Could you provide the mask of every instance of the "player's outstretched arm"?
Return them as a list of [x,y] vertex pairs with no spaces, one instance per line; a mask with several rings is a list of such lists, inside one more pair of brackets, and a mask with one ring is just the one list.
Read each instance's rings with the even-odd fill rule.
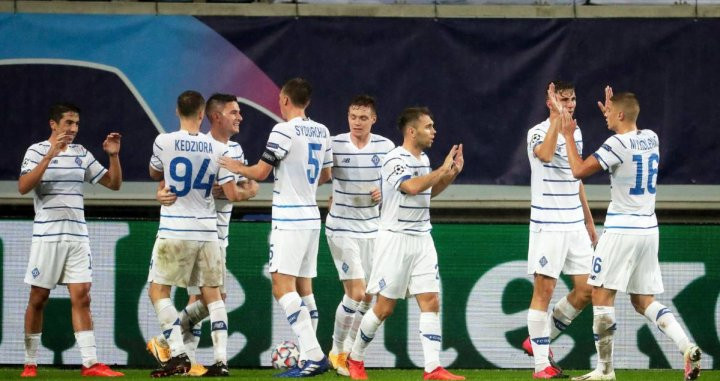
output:
[[[577,179],[583,179],[603,169],[594,156],[590,156],[584,161],[579,154],[575,144],[566,144],[566,148],[568,159],[573,176]],[[562,119],[562,131],[567,142],[570,142],[574,141],[574,132],[577,126],[576,122],[572,119],[568,113],[565,113]]]
[[103,143],[103,150],[109,155],[109,166],[108,170],[99,181],[100,184],[108,188],[116,191],[120,189],[122,182],[122,171],[119,158],[121,135],[113,132],[108,135]]
[[451,149],[444,162],[440,167],[428,174],[407,180],[401,183],[399,187],[402,192],[411,195],[416,195],[434,186],[442,179],[450,174],[454,165],[454,159],[458,146],[454,145]]
[[273,166],[261,159],[257,164],[251,166],[247,166],[241,161],[232,159],[225,157],[220,157],[219,162],[220,166],[234,173],[239,174],[251,180],[260,181],[265,180],[269,175],[272,172]]
[[33,169],[29,172],[20,176],[18,183],[18,190],[20,194],[26,194],[36,187],[40,182],[45,171],[49,165],[52,159],[56,157],[59,153],[63,151],[72,140],[72,136],[66,133],[60,133],[55,139],[50,141],[51,147],[47,153]]
[[321,185],[332,180],[332,174],[331,167],[326,167],[321,170],[320,175],[318,179],[318,185]]

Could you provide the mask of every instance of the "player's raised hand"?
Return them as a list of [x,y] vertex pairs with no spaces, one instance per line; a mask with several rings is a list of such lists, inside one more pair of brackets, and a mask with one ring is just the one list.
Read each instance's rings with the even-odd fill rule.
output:
[[226,169],[234,173],[238,173],[242,170],[241,169],[245,167],[244,162],[226,157],[220,157],[218,161],[221,167]]
[[566,110],[562,113],[561,120],[561,131],[563,135],[572,137],[577,126],[577,122],[576,119],[573,119],[569,112]]
[[226,198],[222,187],[217,183],[214,183],[212,189],[212,194],[214,198]]
[[60,152],[64,151],[70,143],[74,139],[74,135],[66,132],[61,132],[56,135],[55,139],[50,141],[51,145],[50,149],[47,154],[48,158],[53,158],[60,154]]
[[454,159],[454,174],[457,174],[461,172],[464,166],[463,145],[464,144],[459,144]]
[[551,114],[556,116],[562,113],[564,109],[562,103],[558,100],[558,95],[555,90],[555,86],[554,83],[550,83],[548,87],[547,93],[547,97],[548,101],[547,104]]
[[446,157],[442,166],[442,167],[445,171],[450,172],[452,171],[455,164],[454,162],[458,147],[457,145],[453,145],[449,153]]
[[161,187],[156,194],[156,200],[162,204],[160,205],[168,206],[172,205],[177,199],[177,195],[170,190],[170,189],[165,187]]
[[115,156],[119,153],[120,149],[121,141],[121,134],[113,132],[108,135],[103,143],[103,150],[110,156]]
[[598,105],[604,116],[607,111],[607,109],[612,102],[611,101],[612,95],[613,97],[613,92],[612,88],[608,85],[605,89],[605,103],[603,104],[602,102],[598,101]]
[[373,202],[373,203],[378,204],[382,201],[382,195],[381,191],[377,187],[373,187],[370,191],[371,198]]

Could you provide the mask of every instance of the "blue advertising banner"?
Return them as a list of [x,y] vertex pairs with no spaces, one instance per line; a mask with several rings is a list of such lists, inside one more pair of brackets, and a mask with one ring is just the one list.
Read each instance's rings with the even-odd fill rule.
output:
[[[718,157],[720,112],[714,103],[720,96],[719,82],[720,51],[708,48],[704,41],[720,34],[720,19],[448,19],[305,17],[229,17],[0,14],[0,139],[5,145],[0,156],[0,180],[16,180],[24,151],[31,144],[49,137],[47,107],[57,100],[75,101],[83,109],[79,141],[106,163],[100,144],[110,130],[124,134],[122,158],[126,181],[146,181],[152,140],[160,132],[178,129],[173,105],[179,92],[193,88],[208,96],[214,92],[231,92],[241,98],[244,119],[238,139],[252,162],[259,156],[272,125],[278,120],[277,91],[287,79],[302,75],[314,84],[314,95],[308,116],[327,125],[334,134],[347,131],[346,106],[358,92],[377,96],[379,120],[374,131],[400,142],[394,119],[405,106],[426,105],[433,111],[438,133],[430,158],[437,165],[453,143],[464,143],[468,165],[459,183],[525,185],[530,183],[525,141],[527,130],[547,117],[543,93],[548,82],[557,78],[573,81],[577,87],[577,118],[584,135],[585,155],[594,151],[610,134],[596,105],[608,83],[617,91],[635,91],[642,105],[638,126],[656,131],[661,139],[660,184],[720,184],[720,170],[709,157]],[[604,176],[597,176],[589,182],[608,182]]]

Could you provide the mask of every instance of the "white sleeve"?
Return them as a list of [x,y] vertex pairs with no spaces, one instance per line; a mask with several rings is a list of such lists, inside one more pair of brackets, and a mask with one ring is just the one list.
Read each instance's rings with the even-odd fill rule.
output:
[[150,167],[159,172],[163,172],[163,167],[164,169],[163,163],[161,159],[163,149],[160,144],[162,135],[158,135],[155,140],[153,146],[153,152],[150,159]]
[[23,161],[21,165],[21,169],[20,176],[24,175],[32,171],[39,163],[43,158],[46,155],[40,151],[38,145],[33,146],[29,147],[25,154]]
[[537,145],[541,144],[544,140],[546,133],[536,128],[533,128],[528,131],[527,140],[527,146],[528,152],[534,154],[534,149]]
[[622,158],[625,147],[623,142],[615,135],[607,139],[593,155],[605,170],[610,171],[616,166],[623,163],[623,159]]
[[323,168],[333,167],[333,157],[332,138],[328,132],[327,136],[328,136],[326,140],[326,146],[322,168]]
[[400,157],[393,157],[384,162],[381,171],[383,181],[387,181],[396,191],[402,183],[412,177],[412,173],[407,163]]
[[87,151],[86,155],[85,160],[88,164],[86,165],[85,172],[84,180],[92,184],[96,184],[103,176],[108,170],[98,162],[94,157],[91,152]]
[[[231,181],[236,181],[236,174],[220,166],[217,173],[217,180],[216,180],[219,185],[222,185]],[[230,158],[232,157],[227,149],[220,156]]]

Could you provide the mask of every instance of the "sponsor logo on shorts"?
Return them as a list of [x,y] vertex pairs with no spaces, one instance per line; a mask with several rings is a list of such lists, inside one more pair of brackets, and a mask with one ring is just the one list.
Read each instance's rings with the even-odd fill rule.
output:
[[384,279],[385,278],[381,279],[378,283],[380,290],[382,290],[386,287],[386,283]]
[[349,268],[349,266],[344,262],[342,266],[342,270],[346,273],[348,272]]
[[380,163],[380,159],[378,155],[373,155],[372,160],[371,158],[372,163],[376,166]]
[[33,277],[33,278],[37,278],[40,274],[40,270],[39,272],[38,268],[34,268],[31,272],[31,273]]
[[542,267],[545,267],[547,265],[548,261],[546,257],[544,256],[540,258],[539,263]]

